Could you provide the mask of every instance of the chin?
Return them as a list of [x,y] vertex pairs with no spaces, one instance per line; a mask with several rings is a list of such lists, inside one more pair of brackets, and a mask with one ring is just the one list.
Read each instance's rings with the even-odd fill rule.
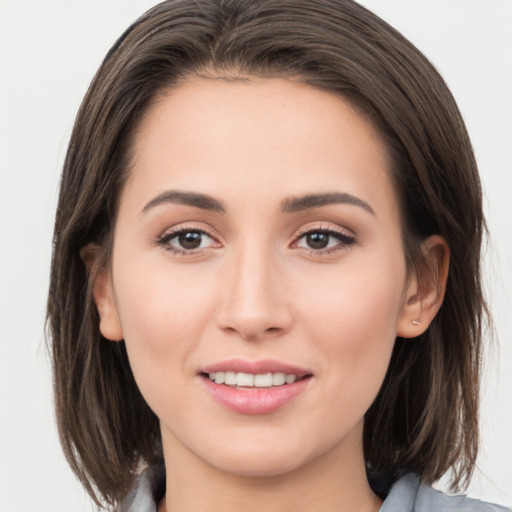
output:
[[263,478],[278,477],[293,472],[303,465],[303,461],[295,457],[288,462],[281,459],[274,458],[270,459],[268,457],[262,458],[261,455],[257,458],[246,458],[239,456],[237,460],[226,460],[220,461],[217,465],[218,470],[238,476],[248,478]]
[[240,440],[231,444],[221,453],[217,449],[209,456],[209,464],[226,473],[244,477],[276,477],[291,473],[303,467],[329,450],[329,447],[311,446],[304,442],[286,442],[286,439],[274,439],[266,442],[244,441]]

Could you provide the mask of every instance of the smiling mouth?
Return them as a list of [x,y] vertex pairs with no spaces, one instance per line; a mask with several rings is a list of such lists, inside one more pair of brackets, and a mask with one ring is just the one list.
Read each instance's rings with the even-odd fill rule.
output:
[[217,384],[222,384],[236,389],[257,388],[268,388],[279,387],[289,385],[312,376],[310,375],[299,376],[295,374],[282,372],[255,374],[241,372],[227,371],[219,371],[217,372],[203,373],[202,375],[211,381]]
[[213,399],[224,407],[238,414],[251,415],[270,414],[280,409],[295,400],[308,389],[313,373],[307,369],[281,361],[269,359],[257,361],[250,361],[236,358],[228,361],[218,362],[202,368],[199,374],[203,381],[207,391]]

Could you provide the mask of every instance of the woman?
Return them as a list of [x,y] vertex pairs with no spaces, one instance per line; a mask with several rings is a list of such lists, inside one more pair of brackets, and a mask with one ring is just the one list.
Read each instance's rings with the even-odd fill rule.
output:
[[128,29],[110,51],[91,85],[77,117],[64,168],[57,217],[48,313],[52,332],[57,412],[62,442],[71,465],[92,496],[125,510],[226,510],[266,506],[271,510],[387,510],[440,509],[497,510],[501,507],[438,494],[428,486],[451,469],[453,490],[461,489],[471,476],[477,452],[478,383],[481,333],[485,310],[480,281],[480,247],[484,227],[479,179],[469,139],[453,99],[437,72],[411,44],[376,16],[351,1],[174,1],[157,5]]

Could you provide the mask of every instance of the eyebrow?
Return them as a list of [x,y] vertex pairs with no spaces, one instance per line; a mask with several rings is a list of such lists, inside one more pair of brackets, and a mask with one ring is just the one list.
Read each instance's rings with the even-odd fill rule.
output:
[[285,213],[293,213],[320,207],[332,204],[346,204],[360,207],[372,214],[375,215],[373,208],[368,203],[357,197],[347,193],[336,192],[334,193],[326,193],[306,195],[285,200],[282,204],[282,211]]
[[[320,207],[332,204],[343,204],[354,205],[362,208],[375,216],[373,208],[366,202],[357,197],[347,193],[336,192],[330,193],[311,194],[303,196],[286,199],[281,203],[281,209],[283,213],[293,213]],[[225,209],[222,202],[208,195],[200,193],[183,191],[170,190],[160,194],[148,202],[143,208],[142,214],[157,206],[167,203],[181,204],[219,213],[225,213]]]
[[146,204],[142,210],[142,214],[153,208],[162,204],[169,203],[179,204],[191,206],[205,210],[223,213],[225,213],[225,209],[222,203],[210,196],[204,194],[192,192],[180,191],[171,190],[161,193]]

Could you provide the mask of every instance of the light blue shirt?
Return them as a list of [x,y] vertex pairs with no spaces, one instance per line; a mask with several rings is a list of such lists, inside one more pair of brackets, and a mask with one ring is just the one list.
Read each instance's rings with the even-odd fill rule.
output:
[[468,512],[510,512],[510,509],[494,504],[481,501],[463,496],[449,496],[430,487],[421,483],[419,477],[412,473],[408,473],[394,484],[378,512],[457,512],[461,511]]
[[[449,496],[421,483],[419,477],[412,473],[408,473],[393,484],[379,511],[380,512],[509,512],[512,510],[501,506],[462,496]],[[157,487],[162,486],[163,480],[163,468],[150,468],[139,477],[136,484],[118,508],[116,512],[157,512],[157,504],[154,497]]]

